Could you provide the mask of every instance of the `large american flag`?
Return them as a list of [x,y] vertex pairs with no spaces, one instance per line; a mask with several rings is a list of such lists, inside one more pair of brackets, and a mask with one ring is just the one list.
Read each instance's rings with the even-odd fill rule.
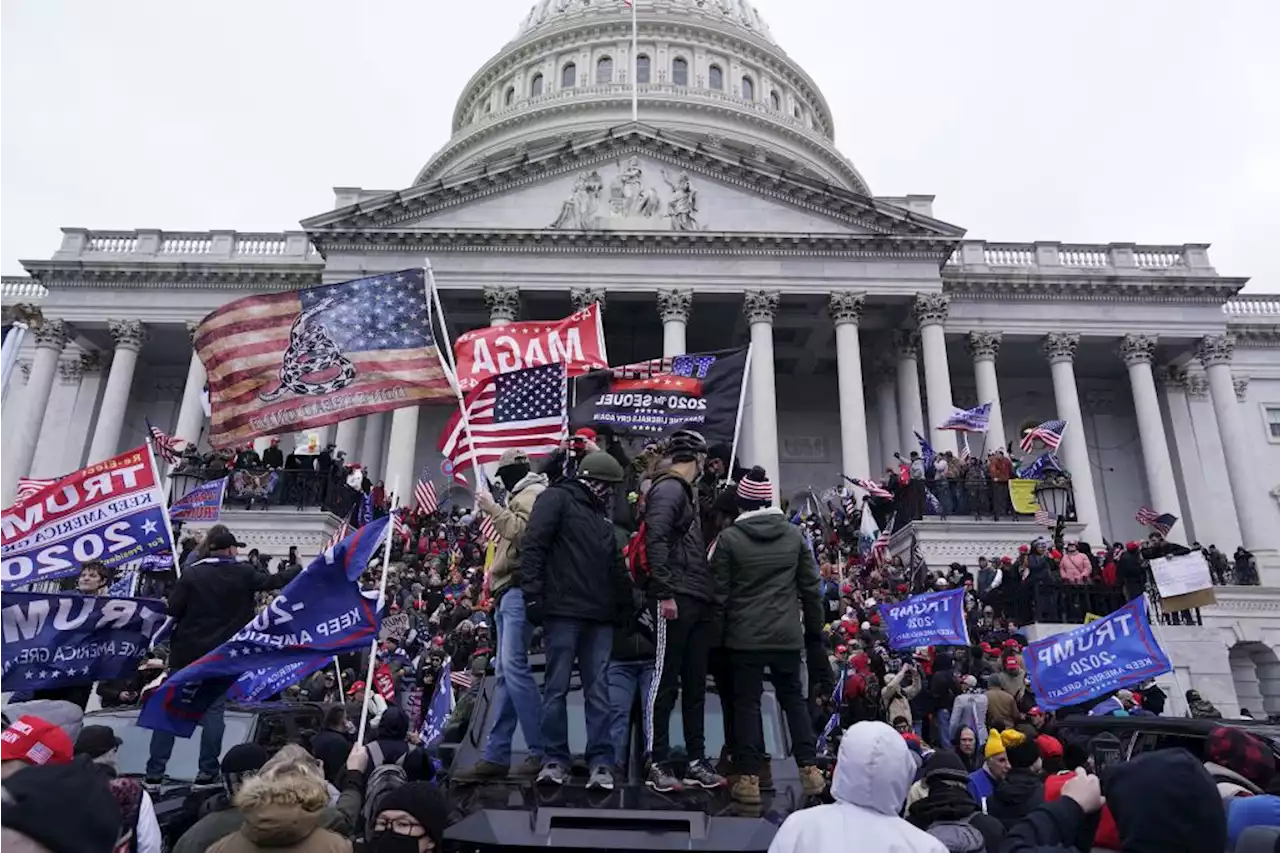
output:
[[452,463],[455,473],[469,466],[497,462],[507,449],[521,449],[531,457],[546,456],[555,451],[566,437],[568,430],[566,371],[564,365],[557,363],[505,373],[483,379],[477,387],[468,393],[464,402],[474,446],[468,438],[459,412],[455,412],[442,434],[438,449]]
[[178,461],[181,451],[181,445],[186,444],[184,440],[175,438],[162,431],[146,419],[148,434],[156,454],[166,461],[172,464]]
[[431,305],[421,269],[411,269],[331,285],[253,296],[231,302],[205,317],[195,333],[195,348],[207,370],[212,410],[210,440],[217,448],[242,445],[258,436],[309,429],[359,416],[432,401],[446,402],[454,398],[431,325]]
[[1169,513],[1159,513],[1149,507],[1143,506],[1135,514],[1135,519],[1141,524],[1151,528],[1163,536],[1167,536],[1177,521],[1177,517]]
[[881,485],[875,481],[856,478],[849,478],[851,483],[867,492],[870,496],[883,499],[892,499],[893,495]]
[[55,484],[58,480],[57,478],[51,479],[24,478],[19,478],[17,485],[16,500],[20,501],[24,501],[46,488]]
[[433,483],[428,474],[428,468],[424,467],[420,476],[415,486],[414,493],[417,510],[422,513],[433,514],[437,511],[439,505],[437,493]]
[[1048,449],[1053,450],[1059,448],[1066,425],[1066,420],[1051,420],[1040,424],[1027,432],[1021,439],[1020,446],[1024,452],[1030,452],[1035,440],[1039,439]]

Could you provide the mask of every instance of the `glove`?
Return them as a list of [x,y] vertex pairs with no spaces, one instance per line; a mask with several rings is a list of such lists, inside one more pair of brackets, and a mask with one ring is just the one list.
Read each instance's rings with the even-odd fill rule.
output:
[[536,599],[526,599],[525,603],[526,619],[531,625],[542,625],[545,619],[545,615],[542,602]]

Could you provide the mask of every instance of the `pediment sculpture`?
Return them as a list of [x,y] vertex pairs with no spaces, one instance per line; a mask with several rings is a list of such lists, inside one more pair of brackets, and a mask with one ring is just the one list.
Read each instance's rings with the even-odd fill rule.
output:
[[644,171],[640,159],[633,156],[629,160],[616,162],[616,173],[609,182],[607,197],[602,198],[605,188],[605,180],[597,170],[580,173],[575,179],[570,195],[562,201],[559,213],[550,228],[560,230],[652,230],[665,228],[675,231],[706,230],[698,221],[698,195],[687,172],[670,173],[660,168],[661,177],[667,188],[665,202],[658,187],[645,185]]

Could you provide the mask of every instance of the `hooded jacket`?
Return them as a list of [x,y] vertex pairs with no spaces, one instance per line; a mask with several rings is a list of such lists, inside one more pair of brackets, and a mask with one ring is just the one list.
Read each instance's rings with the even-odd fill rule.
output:
[[1035,807],[1044,802],[1044,782],[1037,774],[1028,769],[1015,767],[1009,771],[1005,778],[997,783],[993,795],[987,799],[987,813],[1001,821],[1007,829],[1024,817]]
[[536,499],[545,491],[548,485],[548,478],[543,474],[531,472],[523,477],[511,490],[505,507],[497,507],[491,514],[495,529],[500,537],[489,572],[490,593],[495,599],[514,582],[518,583],[518,576],[520,565],[520,544]]
[[715,599],[697,505],[692,486],[679,476],[667,472],[656,477],[646,496],[643,522],[646,526],[645,545],[651,571],[649,594],[660,601],[682,595],[709,603]]
[[208,848],[209,853],[255,853],[283,849],[293,853],[351,853],[351,843],[340,835],[323,827],[332,810],[327,808],[328,792],[323,783],[297,773],[271,777],[264,774],[248,779],[235,797],[236,811],[244,818],[241,826]]
[[[724,610],[723,647],[737,651],[802,651],[805,635],[820,635],[823,622],[822,598],[811,552],[797,528],[788,522],[780,509],[770,507],[742,513],[718,538],[712,557],[712,571]],[[798,600],[803,613],[803,630],[795,615]]]
[[889,726],[879,722],[860,722],[849,728],[843,736],[831,788],[834,804],[816,806],[793,812],[780,827],[769,848],[769,853],[842,853],[854,848],[883,853],[948,853],[942,842],[899,817],[916,770],[916,764],[902,736]]

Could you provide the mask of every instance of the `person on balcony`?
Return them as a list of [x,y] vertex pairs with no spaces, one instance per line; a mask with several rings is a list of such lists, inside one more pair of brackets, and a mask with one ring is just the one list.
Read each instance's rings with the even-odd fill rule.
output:
[[263,452],[261,458],[262,465],[269,469],[281,469],[284,465],[284,456],[279,446],[280,441],[278,437],[271,437],[270,444]]
[[912,520],[919,520],[923,518],[926,503],[925,496],[925,467],[918,451],[910,451],[909,476],[907,487],[907,515]]
[[1001,448],[997,448],[988,459],[987,468],[991,481],[993,514],[996,521],[1002,516],[1012,516],[1012,509],[1009,490],[1009,482],[1013,475],[1014,469],[1012,461]]

